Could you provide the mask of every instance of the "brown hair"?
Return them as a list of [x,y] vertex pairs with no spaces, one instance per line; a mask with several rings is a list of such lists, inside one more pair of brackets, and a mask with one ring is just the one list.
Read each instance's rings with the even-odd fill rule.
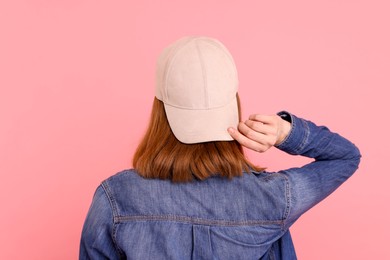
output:
[[[246,159],[241,145],[236,141],[218,141],[190,144],[185,144],[176,139],[170,128],[162,101],[154,98],[150,122],[145,135],[137,148],[133,158],[133,164],[134,168],[142,177],[149,178],[170,179],[174,182],[187,182],[196,179],[203,180],[213,175],[218,175],[231,179],[237,176],[242,176],[242,170],[249,172],[250,168],[259,171],[264,169],[254,165]],[[238,93],[237,95],[239,118],[241,121],[241,111]]]

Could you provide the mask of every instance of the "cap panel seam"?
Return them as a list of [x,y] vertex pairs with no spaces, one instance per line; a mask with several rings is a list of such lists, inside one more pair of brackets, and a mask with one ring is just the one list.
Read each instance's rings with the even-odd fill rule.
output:
[[222,44],[218,42],[218,43],[209,40],[205,40],[204,42],[214,46],[222,50],[223,52],[228,58],[231,62],[234,68],[235,77],[238,79],[238,75],[237,68],[235,64],[234,60],[232,56],[226,47]]
[[167,84],[168,80],[168,77],[172,67],[171,65],[172,65],[179,52],[186,46],[195,39],[195,37],[191,37],[187,42],[180,46],[175,46],[172,51],[170,57],[168,57],[167,61],[166,66],[163,77],[164,81],[164,85],[163,85],[166,96],[166,99],[169,99],[168,90],[166,86],[169,84]]
[[204,60],[203,59],[202,54],[199,48],[198,42],[196,40],[196,46],[197,50],[201,65],[202,71],[202,75],[204,86],[204,94],[206,103],[205,105],[207,109],[209,108],[209,104],[210,104],[209,100],[208,89],[207,81],[207,77]]

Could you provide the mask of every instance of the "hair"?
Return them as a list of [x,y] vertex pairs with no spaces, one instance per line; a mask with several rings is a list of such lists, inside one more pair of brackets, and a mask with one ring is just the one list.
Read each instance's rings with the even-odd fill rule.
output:
[[[242,176],[244,171],[249,173],[250,169],[261,171],[265,169],[254,165],[246,159],[242,146],[236,140],[230,141],[217,141],[189,144],[181,143],[174,135],[169,125],[166,115],[163,103],[155,97],[154,100],[149,125],[145,134],[135,152],[133,159],[133,167],[139,175],[145,178],[169,179],[174,182],[189,182],[195,179],[203,180],[209,177],[217,175],[231,179],[234,177]],[[241,121],[241,109],[238,93],[237,96],[239,117]]]

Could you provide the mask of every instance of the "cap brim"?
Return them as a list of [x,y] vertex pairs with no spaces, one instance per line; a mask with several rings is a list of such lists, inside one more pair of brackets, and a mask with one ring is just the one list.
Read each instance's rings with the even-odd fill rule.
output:
[[227,131],[228,127],[237,127],[239,122],[238,117],[238,106],[236,96],[227,105],[218,108],[198,110],[192,109],[186,109],[174,107],[164,103],[167,118],[173,133],[180,142],[188,144],[212,141],[231,141],[233,139]]

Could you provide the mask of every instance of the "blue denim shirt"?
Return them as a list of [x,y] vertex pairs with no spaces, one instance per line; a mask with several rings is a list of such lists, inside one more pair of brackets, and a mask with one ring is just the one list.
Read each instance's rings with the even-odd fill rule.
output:
[[278,115],[291,122],[292,128],[285,140],[276,147],[292,155],[299,155],[314,158],[313,162],[303,166],[275,172],[250,172],[230,180],[219,177],[211,177],[203,181],[196,181],[189,183],[173,183],[169,180],[149,179],[142,178],[132,169],[124,170],[103,181],[96,190],[83,227],[80,246],[80,259],[261,259],[297,259],[289,229],[300,216],[329,195],[351,176],[357,170],[361,155],[357,147],[351,142],[324,126],[320,126],[282,110]]

